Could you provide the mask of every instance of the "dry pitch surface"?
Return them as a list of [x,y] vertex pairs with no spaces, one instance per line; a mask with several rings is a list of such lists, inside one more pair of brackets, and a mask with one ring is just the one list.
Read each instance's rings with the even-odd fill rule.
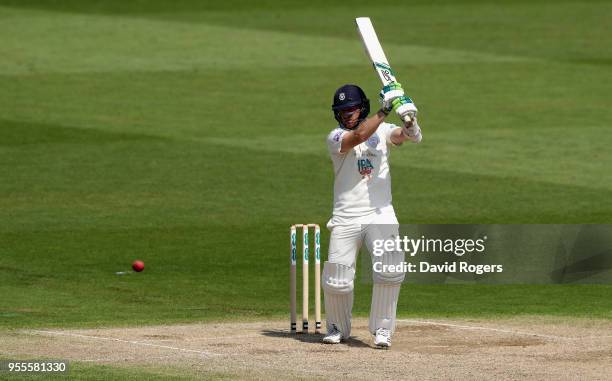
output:
[[612,373],[612,321],[602,320],[539,318],[534,317],[508,320],[400,320],[391,350],[373,349],[365,319],[356,319],[352,340],[342,345],[323,345],[316,334],[289,336],[286,320],[260,323],[234,323],[67,330],[49,329],[8,331],[1,334],[0,354],[6,357],[35,358],[48,357],[125,367],[146,368],[164,373],[239,379],[351,379],[560,379],[608,379]]

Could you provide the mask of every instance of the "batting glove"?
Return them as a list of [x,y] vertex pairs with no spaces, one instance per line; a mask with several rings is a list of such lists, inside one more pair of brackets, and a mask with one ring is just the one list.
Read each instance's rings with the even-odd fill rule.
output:
[[420,143],[422,139],[421,129],[420,128],[417,121],[416,117],[412,118],[412,123],[409,123],[410,127],[409,127],[405,124],[402,128],[402,132],[407,138],[415,143]]
[[380,103],[381,101],[383,111],[387,114],[391,112],[394,108],[393,101],[403,96],[404,92],[400,83],[397,82],[393,82],[384,86],[379,95]]
[[418,111],[411,98],[406,96],[402,96],[397,98],[392,101],[392,108],[395,110],[397,114],[402,120],[406,121],[408,116],[414,119]]

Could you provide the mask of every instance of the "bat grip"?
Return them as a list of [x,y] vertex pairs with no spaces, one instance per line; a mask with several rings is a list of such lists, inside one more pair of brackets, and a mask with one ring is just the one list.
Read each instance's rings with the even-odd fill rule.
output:
[[407,113],[401,117],[402,121],[405,123],[409,123],[413,121],[416,116],[416,114],[414,113]]

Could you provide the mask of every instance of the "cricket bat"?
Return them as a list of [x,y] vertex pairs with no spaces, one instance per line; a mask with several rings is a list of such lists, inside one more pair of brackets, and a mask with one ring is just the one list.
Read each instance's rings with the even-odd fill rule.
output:
[[[396,81],[395,75],[389,64],[388,60],[383,50],[371,21],[369,17],[360,17],[355,19],[359,33],[361,37],[366,51],[372,62],[374,68],[384,86]],[[405,110],[396,109],[397,113],[402,116],[402,119],[405,123],[411,121],[416,115],[416,107],[413,105],[402,105],[407,107],[401,107]]]

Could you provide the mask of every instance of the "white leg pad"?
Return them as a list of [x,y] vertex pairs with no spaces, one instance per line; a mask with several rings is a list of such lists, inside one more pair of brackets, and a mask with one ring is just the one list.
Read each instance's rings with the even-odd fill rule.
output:
[[324,295],[326,322],[328,330],[334,324],[342,333],[344,339],[350,337],[351,327],[352,309],[354,296],[353,295],[355,270],[351,267],[335,263],[325,262],[323,272],[322,286],[324,290]]
[[350,337],[351,329],[352,310],[353,302],[353,293],[347,294],[336,294],[325,292],[325,305],[326,323],[329,330],[334,324],[342,334],[342,337],[346,339]]
[[381,284],[375,283],[373,286],[372,302],[369,323],[370,333],[375,334],[376,329],[381,328],[389,329],[393,333],[395,328],[396,312],[400,289],[401,284]]

